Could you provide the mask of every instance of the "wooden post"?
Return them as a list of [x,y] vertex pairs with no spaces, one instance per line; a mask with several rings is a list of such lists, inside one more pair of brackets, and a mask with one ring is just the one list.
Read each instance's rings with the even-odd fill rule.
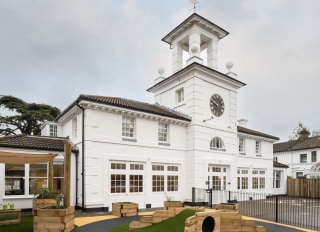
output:
[[71,185],[70,187],[71,173],[71,144],[67,142],[67,143],[64,144],[64,193],[65,191],[64,198],[64,207],[66,207],[66,208],[70,206],[70,191]]
[[54,167],[53,169],[54,163],[53,165],[53,160],[50,160],[49,163],[49,170],[48,183],[48,187],[51,191],[53,188],[53,173]]

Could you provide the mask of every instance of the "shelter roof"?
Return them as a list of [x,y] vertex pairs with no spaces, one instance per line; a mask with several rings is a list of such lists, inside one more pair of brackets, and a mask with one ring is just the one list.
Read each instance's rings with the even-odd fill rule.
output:
[[[20,135],[16,135],[6,136],[0,137],[0,147],[12,148],[29,149],[40,150],[53,151],[57,151],[61,152],[64,151],[64,145],[67,141],[71,144],[72,144],[70,140],[67,138],[57,137],[37,136],[22,134],[18,134]],[[78,148],[74,146],[72,146],[72,151],[77,153],[78,149]]]

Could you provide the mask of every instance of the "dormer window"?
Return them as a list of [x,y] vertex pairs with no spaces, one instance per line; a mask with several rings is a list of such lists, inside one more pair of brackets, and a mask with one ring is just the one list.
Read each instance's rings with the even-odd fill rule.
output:
[[211,140],[210,145],[210,149],[213,150],[225,150],[223,140],[219,137],[215,137]]
[[179,103],[184,101],[184,88],[181,88],[177,90],[176,93],[176,102]]
[[50,132],[50,137],[57,137],[57,125],[50,125],[50,131],[49,134]]

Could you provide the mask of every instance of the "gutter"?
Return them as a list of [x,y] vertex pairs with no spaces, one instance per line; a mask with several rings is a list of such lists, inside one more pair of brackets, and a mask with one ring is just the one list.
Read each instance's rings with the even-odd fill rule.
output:
[[82,212],[86,211],[85,210],[85,177],[85,171],[84,166],[85,168],[84,161],[84,153],[85,155],[84,148],[84,125],[85,113],[85,109],[79,105],[79,101],[77,101],[76,104],[82,111],[82,168],[82,187]]

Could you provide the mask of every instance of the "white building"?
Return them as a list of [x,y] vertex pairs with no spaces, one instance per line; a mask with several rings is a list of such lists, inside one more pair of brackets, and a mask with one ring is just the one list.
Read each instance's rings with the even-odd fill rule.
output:
[[[201,188],[211,188],[215,190],[234,190],[273,193],[273,144],[279,138],[247,128],[245,120],[237,121],[237,91],[246,84],[236,79],[234,73],[223,74],[217,70],[218,43],[228,32],[199,15],[194,13],[169,33],[162,40],[168,43],[172,49],[173,74],[166,78],[160,76],[155,84],[147,90],[155,95],[155,105],[122,98],[88,95],[81,95],[58,116],[55,121],[46,123],[42,129],[42,135],[68,136],[79,149],[76,179],[73,183],[76,189],[76,205],[88,209],[96,209],[111,210],[112,202],[131,201],[139,203],[139,208],[160,207],[168,197],[186,202],[191,199],[192,187]],[[185,53],[190,57],[184,64]],[[205,52],[206,61],[201,57]]]
[[280,162],[289,166],[288,172],[288,176],[295,178],[320,178],[320,161],[319,157],[320,149],[320,136],[315,136],[309,137],[309,131],[303,131],[302,136],[298,139],[274,144],[274,159],[279,162]]

